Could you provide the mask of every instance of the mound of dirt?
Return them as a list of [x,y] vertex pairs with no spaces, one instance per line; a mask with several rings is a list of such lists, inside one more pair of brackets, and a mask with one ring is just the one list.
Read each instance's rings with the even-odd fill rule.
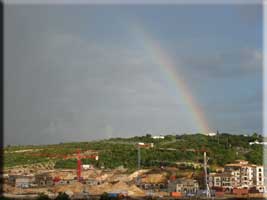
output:
[[144,177],[142,177],[142,182],[147,183],[161,183],[166,181],[167,180],[165,175],[161,174],[148,174]]
[[100,195],[108,190],[109,187],[110,189],[111,185],[112,184],[106,183],[102,183],[104,184],[93,186],[88,186],[87,189],[88,192],[93,195]]
[[117,183],[112,185],[111,190],[111,191],[122,190],[128,191],[129,187],[125,182],[121,182],[121,181]]
[[81,193],[83,191],[84,187],[84,185],[83,184],[79,182],[76,182],[71,184],[65,185],[59,185],[55,186],[52,190],[54,193],[65,192],[69,191],[68,192],[72,191],[70,192],[74,193]]
[[129,178],[129,180],[131,180],[135,178],[139,175],[139,176],[150,171],[150,170],[145,169],[143,170],[139,170],[134,172],[128,176]]
[[145,196],[145,192],[141,189],[139,188],[135,185],[131,185],[129,188],[128,193],[129,196]]
[[13,192],[15,188],[7,184],[3,184],[3,192],[7,192],[8,193]]

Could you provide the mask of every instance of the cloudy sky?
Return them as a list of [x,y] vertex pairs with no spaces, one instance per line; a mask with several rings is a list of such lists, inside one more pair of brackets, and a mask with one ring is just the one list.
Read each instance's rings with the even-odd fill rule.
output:
[[[89,140],[113,137],[124,137],[147,134],[193,133],[202,131],[201,126],[195,119],[198,114],[187,101],[185,95],[191,96],[211,132],[217,131],[235,133],[262,132],[262,11],[260,6],[254,5],[73,5],[7,5],[5,12],[5,89],[4,138],[5,144],[41,144]],[[182,79],[187,88],[185,92],[171,77]],[[175,72],[172,76],[168,70],[168,63],[172,63]],[[156,54],[160,50],[164,56],[165,60]]]

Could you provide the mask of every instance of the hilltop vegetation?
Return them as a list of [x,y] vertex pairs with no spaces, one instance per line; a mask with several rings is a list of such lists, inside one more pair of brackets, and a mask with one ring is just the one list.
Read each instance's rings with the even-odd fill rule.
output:
[[[137,149],[135,145],[137,142],[154,143],[154,148],[146,149],[141,149],[141,163],[142,167],[158,166],[163,165],[173,165],[179,161],[183,161],[202,162],[203,157],[202,153],[196,153],[189,150],[192,149],[200,150],[204,148],[208,151],[209,164],[213,166],[222,166],[227,163],[232,162],[237,159],[244,159],[255,164],[262,164],[263,154],[263,145],[249,145],[249,142],[257,140],[262,142],[263,138],[261,135],[254,134],[251,136],[235,135],[227,134],[225,133],[218,136],[210,137],[200,134],[187,135],[187,134],[177,136],[173,135],[169,135],[165,136],[165,139],[154,139],[149,135],[139,137],[125,138],[114,138],[107,140],[94,141],[90,142],[68,143],[64,143],[52,145],[28,146],[9,146],[4,149],[4,166],[9,167],[28,164],[39,163],[45,163],[49,161],[55,161],[55,168],[76,168],[76,159],[63,160],[63,159],[52,157],[48,158],[44,156],[44,157],[33,156],[33,152],[38,152],[39,154],[52,155],[63,155],[76,153],[77,148],[83,151],[90,150],[98,151],[99,155],[99,160],[97,161],[90,159],[83,159],[83,163],[94,164],[96,167],[115,168],[119,166],[123,166],[132,170],[136,169],[137,165]],[[167,148],[176,149],[176,151],[162,150]],[[24,152],[20,150],[29,150]]]

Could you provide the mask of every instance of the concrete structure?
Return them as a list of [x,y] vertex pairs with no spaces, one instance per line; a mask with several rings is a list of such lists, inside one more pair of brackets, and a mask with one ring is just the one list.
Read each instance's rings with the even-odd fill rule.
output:
[[253,184],[257,187],[255,188],[261,192],[264,192],[264,170],[263,166],[255,166],[254,170],[253,171]]
[[215,187],[221,187],[222,185],[222,176],[220,174],[214,173],[210,173],[208,177],[208,183],[210,188]]
[[149,190],[155,192],[163,191],[167,191],[167,179],[160,174],[148,174],[150,175],[145,175],[141,177],[139,177],[139,182],[138,180],[137,186],[144,190]]
[[208,178],[210,187],[222,187],[227,190],[232,190],[233,188],[246,189],[250,189],[256,187],[256,189],[260,192],[264,192],[264,170],[263,166],[252,165],[247,162],[249,161],[240,160],[236,160],[236,162],[234,163],[226,164],[224,168],[224,172],[220,173],[211,173]]
[[149,190],[155,192],[166,191],[167,189],[167,184],[163,182],[161,183],[151,183],[141,182],[139,185],[140,188],[144,190]]
[[52,186],[54,184],[52,176],[48,173],[42,173],[40,174],[36,174],[35,177],[35,183],[40,187]]
[[83,164],[82,167],[83,171],[84,170],[94,169],[94,166],[89,164]]
[[197,181],[193,179],[180,178],[169,182],[168,185],[168,192],[180,192],[184,194],[188,194],[188,193],[192,194],[196,194],[199,189],[199,185]]
[[13,186],[15,187],[24,188],[29,188],[35,181],[35,177],[31,175],[25,176],[27,175],[10,175],[8,179],[8,183]]

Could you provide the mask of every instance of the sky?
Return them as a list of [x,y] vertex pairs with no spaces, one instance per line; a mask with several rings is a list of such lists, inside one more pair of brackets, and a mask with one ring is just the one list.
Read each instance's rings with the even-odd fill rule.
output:
[[156,135],[210,132],[247,133],[262,132],[262,8],[258,5],[207,5],[85,5],[14,5],[5,5],[4,26],[4,138],[5,145],[46,144],[76,141],[87,141],[115,137],[128,137],[148,134]]

